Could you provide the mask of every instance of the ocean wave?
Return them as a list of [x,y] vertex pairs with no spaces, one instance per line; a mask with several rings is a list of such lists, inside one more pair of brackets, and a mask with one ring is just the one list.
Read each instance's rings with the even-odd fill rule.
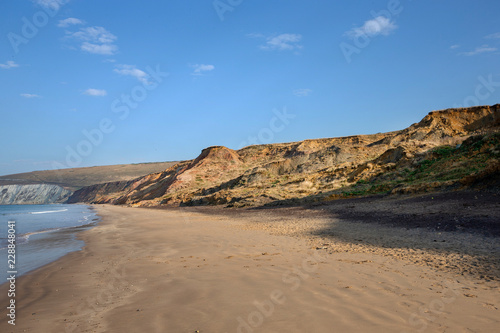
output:
[[[76,230],[84,228],[88,228],[96,225],[96,221],[92,221],[92,222],[74,226],[61,227],[51,228],[30,232],[16,236],[16,244],[18,245],[28,243],[30,236],[47,233],[59,231],[70,230]],[[7,248],[8,238],[0,237],[0,250]]]
[[[58,231],[66,229],[77,228],[82,226],[71,226],[73,227],[69,227],[51,228],[27,233],[17,236],[16,237],[16,245],[20,245],[23,244],[28,243],[30,236]],[[7,240],[9,239],[4,238],[0,238],[0,250],[7,248]]]
[[[55,231],[63,229],[64,228],[49,228],[51,229],[46,229],[38,231],[30,232],[16,236],[16,244],[18,245],[23,244],[28,242],[30,236],[38,234],[41,234]],[[8,238],[0,238],[0,244],[3,242],[7,242]],[[3,247],[0,247],[1,250],[7,246]]]
[[39,214],[54,213],[68,211],[68,209],[64,209],[60,210],[47,211],[35,212],[31,212],[27,214]]
[[12,216],[19,215],[42,214],[51,213],[55,213],[67,211],[69,210],[65,208],[66,209],[48,211],[30,212],[16,212],[18,213],[9,212],[0,214],[2,216]]
[[[28,243],[29,238],[32,234],[36,234],[38,232],[32,232],[34,233],[29,233],[17,236],[16,237],[16,245],[20,245],[23,244]],[[7,248],[9,243],[7,238],[0,238],[0,250],[6,249]],[[39,233],[48,232],[50,231],[43,231]]]

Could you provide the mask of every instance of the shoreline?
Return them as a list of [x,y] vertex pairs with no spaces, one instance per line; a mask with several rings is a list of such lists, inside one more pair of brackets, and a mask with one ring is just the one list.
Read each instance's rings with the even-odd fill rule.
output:
[[[98,222],[93,222],[82,226],[68,227],[52,230],[47,230],[28,233],[27,236],[31,238],[28,242],[21,244],[16,244],[16,257],[23,258],[18,266],[16,277],[19,278],[46,266],[56,261],[73,252],[81,251],[86,244],[78,237],[80,233],[90,229],[96,227]],[[0,254],[7,256],[6,248],[0,250]],[[3,282],[5,272],[1,272],[2,282],[0,286],[8,282]],[[24,251],[32,252],[27,260]],[[44,243],[49,243],[48,247],[41,246]],[[55,242],[59,243],[58,246],[51,245]],[[40,245],[42,248],[35,251]],[[64,245],[59,244],[64,240]],[[30,263],[26,266],[26,262]],[[22,250],[19,249],[22,245]]]
[[[306,238],[300,234],[300,227],[310,229],[310,223],[322,224],[313,216],[307,224],[297,218],[292,227],[298,230],[298,235],[281,227],[276,219],[256,221],[245,215],[241,218],[184,210],[141,209],[111,206],[96,206],[101,220],[97,226],[77,234],[86,244],[81,251],[73,252],[18,279],[16,300],[18,304],[16,326],[8,325],[2,315],[0,326],[4,332],[92,332],[144,330],[151,332],[227,332],[276,331],[302,332],[306,331],[329,332],[332,326],[345,331],[369,330],[373,332],[430,331],[445,327],[455,331],[466,328],[493,332],[500,322],[499,282],[482,280],[411,263],[412,258],[398,258],[376,252],[358,251],[344,243],[329,240],[328,246],[314,246],[310,239],[323,242],[321,238]],[[0,288],[0,302],[5,303],[6,291],[4,283]],[[388,238],[384,229],[380,235],[382,242]],[[336,245],[340,251],[332,251]]]
[[[65,204],[54,204],[58,207],[64,209],[54,210],[47,210],[49,205],[18,205],[25,208],[22,212],[12,214],[8,212],[2,215],[9,215],[9,221],[15,221],[16,246],[14,255],[18,258],[16,268],[16,279],[29,273],[55,261],[74,251],[80,251],[85,244],[82,240],[78,239],[78,234],[83,231],[93,228],[99,223],[100,219],[97,215],[95,207],[87,204],[80,204],[73,207],[63,207]],[[61,218],[59,215],[52,217],[52,213],[60,213],[64,214],[70,210],[69,214],[76,214],[75,210],[81,207],[92,212],[79,215]],[[50,214],[46,220],[42,222],[38,221],[33,221],[25,217],[40,214]],[[7,243],[4,248],[0,248],[0,254],[6,258],[8,253]],[[9,276],[4,270],[0,275],[2,279],[0,285],[4,284],[5,278]],[[41,211],[31,211],[32,207],[36,207]],[[46,227],[43,223],[50,223]],[[30,211],[25,211],[28,207]]]

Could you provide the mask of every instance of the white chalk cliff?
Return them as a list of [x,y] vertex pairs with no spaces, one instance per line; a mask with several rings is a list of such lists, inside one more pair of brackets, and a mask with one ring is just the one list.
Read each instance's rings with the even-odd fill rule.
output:
[[4,185],[0,186],[0,205],[25,204],[42,204],[61,203],[65,202],[72,192],[58,185],[42,184],[33,184],[31,185]]

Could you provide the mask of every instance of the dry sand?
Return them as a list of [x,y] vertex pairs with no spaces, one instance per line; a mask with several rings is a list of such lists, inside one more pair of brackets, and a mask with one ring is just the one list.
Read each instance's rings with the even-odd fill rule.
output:
[[[424,251],[412,251],[412,256],[398,255],[403,249],[383,247],[384,251],[359,251],[358,245],[332,239],[324,246],[315,246],[314,242],[325,242],[319,238],[311,240],[280,227],[273,231],[268,222],[261,225],[252,221],[178,210],[173,211],[101,206],[97,210],[104,219],[98,226],[80,234],[87,244],[82,251],[72,253],[17,280],[17,310],[16,327],[8,325],[5,314],[0,320],[0,332],[246,332],[498,332],[500,325],[500,296],[498,280],[486,280],[411,262],[429,255]],[[372,228],[369,234],[381,241],[391,238],[389,230]],[[7,287],[4,283],[0,288],[0,301],[6,313]],[[300,231],[306,228],[296,221],[291,227]]]

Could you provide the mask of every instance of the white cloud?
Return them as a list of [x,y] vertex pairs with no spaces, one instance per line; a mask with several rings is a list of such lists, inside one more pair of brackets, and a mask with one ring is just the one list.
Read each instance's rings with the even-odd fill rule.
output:
[[460,45],[456,44],[451,46],[450,45],[450,49],[456,49],[460,47]]
[[81,28],[80,31],[73,33],[72,36],[82,40],[92,42],[106,44],[112,43],[118,38],[102,27],[96,26],[92,26],[94,27]]
[[[300,49],[303,47],[298,43],[302,40],[302,35],[298,34],[291,34],[287,33],[285,34],[281,34],[277,36],[271,37],[267,37],[267,41],[266,44],[261,46],[261,49],[270,50],[289,50]],[[255,36],[252,37],[255,38]]]
[[85,23],[84,21],[76,18],[66,18],[68,19],[60,20],[57,26],[63,28],[68,27],[72,25],[80,25]]
[[65,4],[69,2],[69,0],[34,0],[34,2],[43,7],[50,8],[50,9],[59,10],[60,7]]
[[114,55],[117,51],[118,49],[116,45],[110,44],[95,44],[87,42],[83,42],[80,48],[84,51],[95,54],[108,55]]
[[117,52],[118,48],[114,43],[116,41],[117,37],[102,27],[96,26],[91,27],[82,28],[77,32],[68,34],[69,36],[78,40],[82,41],[81,48],[83,51],[96,54],[108,55],[112,55]]
[[149,84],[149,75],[143,71],[139,69],[138,69],[133,65],[120,64],[115,66],[117,67],[113,71],[119,74],[127,76],[131,76],[135,78],[141,82],[145,84]]
[[13,61],[8,61],[4,64],[0,64],[0,68],[4,69],[8,69],[18,67],[20,66]]
[[488,35],[483,38],[487,39],[500,39],[500,32],[496,32],[498,33],[495,33]]
[[214,70],[215,68],[215,66],[214,65],[198,64],[197,64],[190,66],[194,68],[194,73],[193,71],[192,75],[203,75],[204,72],[208,72]]
[[397,28],[397,25],[389,19],[383,16],[379,16],[373,19],[368,20],[360,27],[356,27],[350,30],[345,33],[348,37],[352,38],[356,38],[361,36],[365,36],[372,37],[379,35],[388,35]]
[[297,89],[293,91],[293,93],[294,95],[300,97],[305,97],[309,96],[312,92],[312,90],[310,89]]
[[23,93],[19,95],[26,98],[39,98],[42,96],[35,94]]
[[461,55],[470,56],[472,56],[484,53],[493,52],[497,51],[498,49],[495,47],[491,47],[487,45],[483,45],[479,47],[476,47],[476,49],[472,51],[466,52],[461,53]]
[[90,88],[83,92],[83,94],[91,96],[97,96],[101,97],[102,96],[106,96],[107,94],[106,90],[103,90]]

